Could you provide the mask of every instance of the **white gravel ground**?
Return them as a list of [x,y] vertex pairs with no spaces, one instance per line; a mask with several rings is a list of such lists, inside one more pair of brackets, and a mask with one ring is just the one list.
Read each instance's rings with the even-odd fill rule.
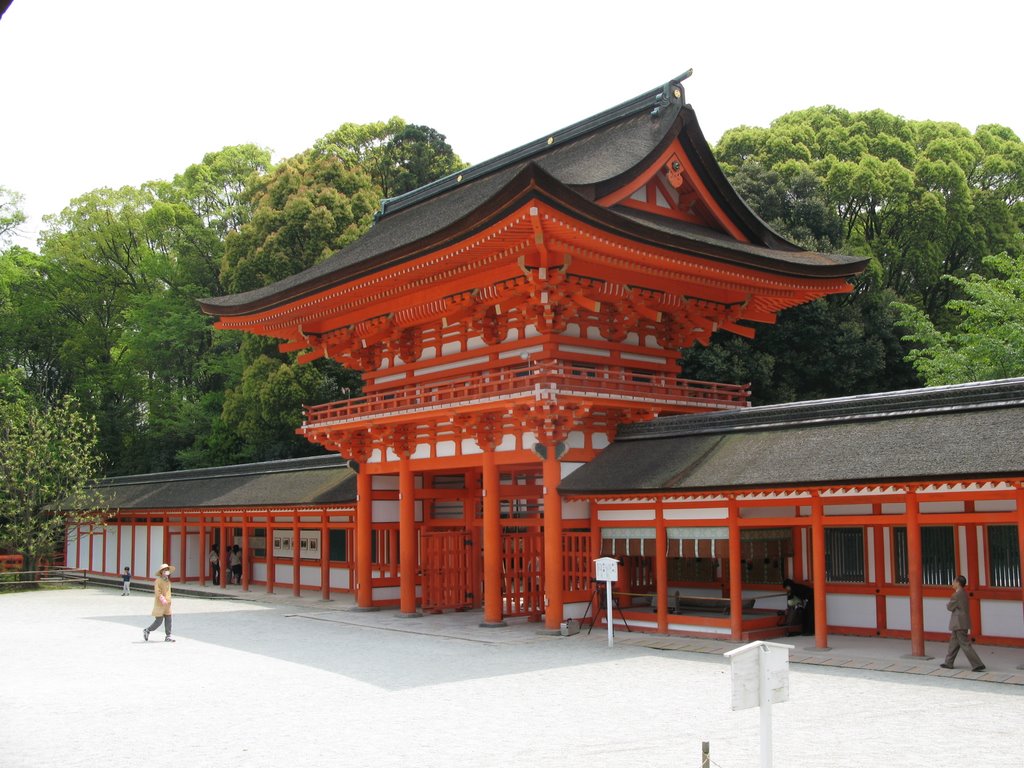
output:
[[[538,634],[535,623],[481,630],[473,613],[400,619],[392,612],[358,613],[297,604],[175,597],[175,644],[162,642],[162,631],[142,642],[153,597],[143,588],[126,599],[113,589],[91,588],[0,595],[0,767],[15,768],[152,765],[229,768],[345,766],[530,766],[700,766],[701,741],[710,741],[712,766],[743,768],[760,765],[758,710],[730,711],[730,665],[721,656],[658,650],[622,642],[609,649],[603,631],[563,638]],[[959,679],[793,664],[790,670],[790,702],[773,706],[775,768],[895,766],[1024,767],[1024,686]]]

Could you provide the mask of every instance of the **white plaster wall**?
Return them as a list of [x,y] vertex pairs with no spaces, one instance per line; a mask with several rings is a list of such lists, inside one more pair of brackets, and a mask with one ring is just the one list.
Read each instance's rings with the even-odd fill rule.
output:
[[265,562],[259,562],[251,564],[250,577],[253,581],[266,582],[267,572],[267,568]]
[[610,442],[607,435],[603,432],[593,433],[591,439],[593,449],[600,450],[608,446]]
[[585,501],[565,501],[562,505],[562,518],[570,520],[585,520],[589,519],[589,502]]
[[117,526],[108,526],[104,529],[105,547],[106,557],[104,571],[114,573],[121,571],[119,554],[117,543]]
[[398,600],[400,597],[400,586],[394,586],[392,587],[374,587],[372,590],[372,600]]
[[827,594],[826,599],[827,620],[829,625],[845,627],[876,628],[877,621],[874,595],[832,594]]
[[597,517],[599,521],[622,521],[651,520],[655,520],[655,512],[653,509],[647,510],[637,510],[598,510]]
[[[145,576],[150,576],[147,558],[147,528],[144,526],[135,526],[133,532],[133,536],[135,543],[135,552],[132,572]],[[154,566],[159,565],[161,561],[157,561]]]
[[300,585],[322,587],[321,569],[320,566],[300,566]]
[[73,531],[69,529],[66,537],[65,546],[65,561],[68,567],[75,568],[79,568],[79,556],[77,535]]
[[393,490],[397,491],[399,487],[399,479],[397,475],[372,475],[372,488],[375,490]]
[[372,521],[378,523],[395,523],[399,522],[399,500],[374,500],[372,503]]
[[[948,632],[949,612],[946,607],[948,600],[947,598],[933,598],[927,597],[923,599],[924,623],[924,630],[928,632]],[[909,599],[906,610],[909,612]],[[909,628],[909,614],[908,616],[908,630]]]
[[963,502],[921,502],[919,505],[919,510],[921,514],[949,513],[963,512]]
[[329,583],[332,588],[343,589],[348,589],[352,587],[350,569],[338,567],[331,567],[329,571]]
[[984,635],[989,636],[1024,638],[1024,613],[1019,599],[1009,600],[984,600],[980,601],[982,631]]
[[888,628],[891,629],[910,631],[909,606],[909,598],[901,596],[886,596],[885,600],[886,608],[886,623]]
[[163,550],[163,544],[164,530],[163,526],[153,526],[149,528],[150,534],[149,541],[150,563],[150,570],[155,571],[160,564],[166,562]]
[[796,506],[781,507],[740,507],[740,516],[745,519],[796,517]]
[[829,504],[824,507],[826,516],[861,515],[867,515],[872,513],[872,506],[869,504]]
[[664,510],[663,515],[665,520],[719,520],[728,518],[728,508],[694,508],[692,509],[668,509]]
[[198,531],[187,533],[186,540],[186,573],[191,577],[197,577],[202,567],[200,557],[200,539]]
[[132,567],[133,576],[135,571],[132,561],[131,555],[133,532],[133,527],[130,525],[120,525],[121,533],[121,545],[119,555],[119,573],[126,566]]
[[456,443],[453,441],[439,441],[435,447],[435,455],[438,457],[450,457],[456,455]]
[[1010,499],[1004,500],[980,500],[975,502],[975,510],[978,512],[1001,511],[1013,511],[1016,509],[1014,500]]
[[475,439],[469,438],[463,438],[461,442],[462,450],[463,455],[469,455],[482,454],[483,452],[477,443]]

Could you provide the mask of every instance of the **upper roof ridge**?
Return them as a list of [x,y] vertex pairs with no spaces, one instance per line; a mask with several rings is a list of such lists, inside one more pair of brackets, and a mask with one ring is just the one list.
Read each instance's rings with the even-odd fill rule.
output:
[[644,111],[650,111],[652,118],[664,118],[666,106],[675,105],[679,108],[685,106],[685,93],[681,83],[693,74],[692,68],[682,74],[659,86],[611,108],[490,159],[453,173],[397,196],[383,199],[376,220],[447,191],[452,188],[538,156],[558,147],[567,142]]

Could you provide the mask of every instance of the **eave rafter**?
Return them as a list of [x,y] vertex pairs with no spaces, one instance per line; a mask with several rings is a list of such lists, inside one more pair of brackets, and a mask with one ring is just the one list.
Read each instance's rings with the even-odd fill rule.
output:
[[[689,323],[693,332],[687,342],[706,342],[710,333],[719,328],[750,337],[754,330],[740,322],[772,323],[778,311],[830,293],[850,290],[845,280],[789,277],[641,243],[593,227],[536,199],[526,202],[487,230],[442,252],[435,252],[254,316],[221,319],[218,327],[244,329],[283,339],[282,351],[305,351],[300,360],[307,361],[326,355],[351,362],[366,371],[378,358],[366,350],[407,328],[433,323],[468,323],[483,327],[502,313],[502,304],[526,301],[541,329],[561,328],[572,314],[581,310],[600,313],[602,307],[612,303],[618,311],[658,324],[668,317],[679,326]],[[556,308],[558,300],[573,304],[571,311]],[[438,297],[438,285],[452,292]],[[493,281],[481,287],[481,278]]]

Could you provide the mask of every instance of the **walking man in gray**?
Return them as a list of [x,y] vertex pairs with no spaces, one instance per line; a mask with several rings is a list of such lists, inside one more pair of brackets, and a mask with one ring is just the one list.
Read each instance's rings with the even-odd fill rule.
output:
[[952,583],[954,591],[947,605],[947,609],[951,614],[949,624],[951,635],[945,660],[940,666],[949,669],[953,669],[955,660],[959,650],[963,650],[974,672],[979,672],[985,670],[985,666],[973,647],[969,635],[971,627],[968,598],[964,588],[967,582],[963,575],[958,575]]

